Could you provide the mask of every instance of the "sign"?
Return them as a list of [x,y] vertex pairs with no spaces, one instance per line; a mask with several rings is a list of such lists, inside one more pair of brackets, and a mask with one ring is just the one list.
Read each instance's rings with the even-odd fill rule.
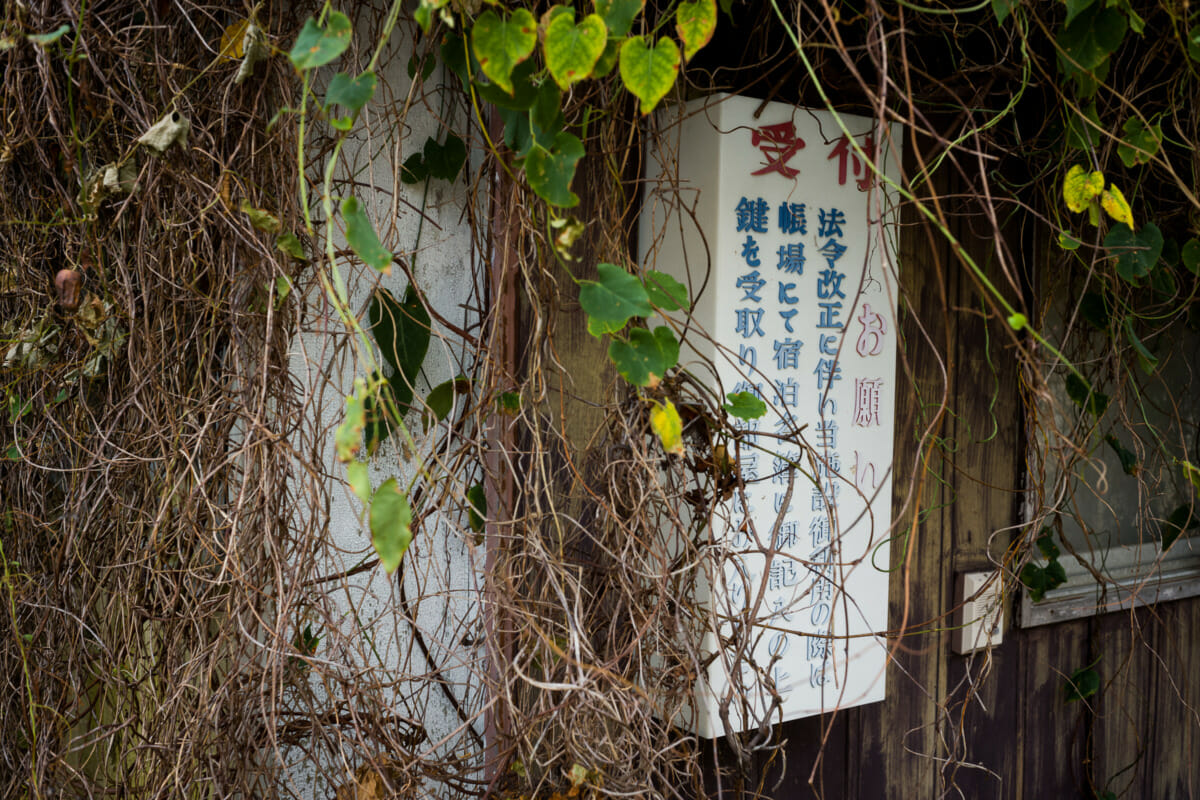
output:
[[895,392],[896,298],[894,196],[882,176],[898,181],[900,128],[884,136],[872,119],[841,114],[841,125],[826,112],[720,94],[685,106],[682,123],[661,130],[659,151],[669,163],[649,165],[641,234],[642,264],[671,274],[687,285],[694,304],[684,335],[684,366],[703,378],[714,375],[721,394],[747,392],[765,400],[769,412],[758,420],[733,420],[740,433],[728,446],[742,477],[741,486],[711,519],[712,557],[698,585],[699,599],[710,619],[702,650],[711,657],[690,717],[676,722],[708,737],[884,699],[886,644],[878,635],[887,625]]

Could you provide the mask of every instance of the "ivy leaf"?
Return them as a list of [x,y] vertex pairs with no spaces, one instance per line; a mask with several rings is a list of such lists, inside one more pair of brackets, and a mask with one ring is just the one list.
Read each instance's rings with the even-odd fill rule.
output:
[[1054,534],[1051,528],[1045,526],[1038,537],[1035,543],[1039,551],[1047,561],[1053,561],[1057,559],[1061,552],[1054,540]]
[[1191,59],[1200,63],[1200,25],[1196,25],[1189,30],[1187,36],[1187,51]]
[[1058,237],[1058,243],[1061,249],[1068,251],[1072,251],[1076,250],[1081,246],[1082,242],[1067,231],[1062,231]]
[[1128,167],[1148,163],[1154,155],[1158,152],[1163,136],[1160,124],[1146,126],[1141,119],[1135,116],[1129,118],[1122,127],[1123,139],[1118,148],[1118,154],[1124,164]]
[[631,329],[628,341],[613,338],[608,353],[610,358],[623,378],[633,385],[654,388],[658,385],[665,372],[678,362],[679,346],[669,328],[661,325],[652,332],[643,328]]
[[1189,461],[1184,460],[1179,462],[1183,471],[1185,476],[1196,490],[1200,490],[1200,469]]
[[619,323],[601,320],[588,316],[587,329],[589,334],[599,339],[608,334],[613,334],[618,332],[624,328],[625,324],[623,321]]
[[371,491],[370,482],[366,461],[353,460],[347,464],[347,481],[355,495],[365,504],[369,504],[371,499]]
[[352,113],[358,112],[371,98],[376,90],[377,80],[375,73],[368,70],[354,78],[343,72],[339,72],[332,78],[326,91],[325,102],[326,106],[340,105]]
[[1080,301],[1079,307],[1080,315],[1088,322],[1099,330],[1104,331],[1108,330],[1110,319],[1107,304],[1103,296],[1095,292],[1089,292],[1084,294]]
[[537,23],[530,11],[522,8],[512,13],[508,19],[503,20],[490,9],[483,12],[477,19],[472,31],[473,50],[482,70],[490,80],[511,95],[513,91],[511,76],[515,67],[531,55],[537,43]]
[[645,0],[595,0],[596,13],[601,16],[610,35],[617,38],[623,38],[630,32],[633,21],[642,10],[645,4]]
[[466,161],[467,153],[465,142],[456,134],[448,133],[445,142],[439,143],[433,136],[426,140],[423,150],[424,162],[430,176],[450,182],[455,180]]
[[281,223],[278,217],[265,210],[253,207],[248,200],[243,200],[240,206],[240,210],[247,215],[253,227],[259,230],[267,233],[278,234],[282,227]]
[[992,0],[991,5],[994,15],[998,24],[1002,25],[1012,13],[1019,4],[1019,0]]
[[1126,224],[1115,225],[1104,240],[1104,245],[1117,258],[1116,271],[1127,282],[1136,284],[1139,279],[1148,275],[1157,263],[1163,247],[1163,237],[1158,227],[1153,223],[1147,223],[1137,234]]
[[565,118],[562,108],[562,94],[555,82],[545,80],[539,88],[533,105],[528,116],[531,134],[535,144],[547,150],[553,149],[558,136],[564,130]]
[[1136,455],[1122,444],[1116,436],[1110,434],[1105,437],[1105,441],[1117,455],[1122,467],[1124,473],[1132,476],[1136,476],[1139,470],[1139,462]]
[[366,386],[364,381],[360,378],[355,380],[355,388],[353,393],[347,397],[345,417],[337,429],[335,435],[336,456],[341,463],[347,463],[353,460],[361,446],[363,429],[365,425],[365,415],[363,401],[363,397],[366,393]]
[[402,302],[398,302],[386,288],[377,289],[368,308],[368,316],[372,334],[380,350],[382,358],[402,380],[409,397],[399,405],[405,406],[412,400],[411,387],[416,380],[428,351],[431,335],[431,320],[414,287],[410,284],[407,288]]
[[669,398],[660,403],[655,401],[650,411],[650,419],[651,427],[658,436],[666,453],[681,456],[685,453],[682,438],[682,422],[677,410]]
[[676,28],[684,47],[683,54],[684,60],[688,60],[711,40],[717,25],[717,13],[716,0],[692,0],[680,4],[676,13]]
[[600,263],[597,267],[599,281],[581,281],[579,300],[584,311],[599,322],[623,325],[633,316],[646,317],[654,313],[647,292],[638,279],[620,267],[609,263]]
[[767,409],[766,404],[763,400],[752,393],[743,391],[727,394],[727,402],[723,407],[726,412],[739,419],[750,420],[761,418],[766,414]]
[[455,397],[456,391],[469,389],[470,384],[466,376],[460,375],[455,378],[446,381],[433,388],[426,399],[426,405],[437,421],[443,421],[454,408]]
[[586,154],[584,148],[578,137],[564,131],[559,133],[551,150],[535,146],[526,156],[525,171],[531,189],[546,202],[559,207],[573,207],[579,203],[579,197],[569,189],[575,174],[577,162]]
[[674,85],[680,66],[680,55],[677,47],[672,39],[664,37],[653,48],[648,47],[641,36],[630,37],[622,46],[619,57],[619,69],[622,80],[627,89],[640,100],[641,114],[648,114]]
[[1126,316],[1124,320],[1124,328],[1126,337],[1137,353],[1139,364],[1145,373],[1149,375],[1153,374],[1158,365],[1159,361],[1138,337],[1134,329],[1132,316]]
[[1063,0],[1066,7],[1066,17],[1063,25],[1070,26],[1074,20],[1080,13],[1093,5],[1097,0]]
[[527,59],[514,69],[511,75],[513,91],[510,95],[493,83],[477,81],[476,88],[481,98],[490,103],[503,109],[526,111],[531,108],[538,96],[538,86],[532,81],[536,70],[535,60]]
[[1114,221],[1124,224],[1132,229],[1134,225],[1131,208],[1120,189],[1113,184],[1101,194],[1101,207]]
[[605,49],[597,63],[593,69],[593,77],[598,78],[602,78],[608,75],[617,64],[622,40],[618,39],[609,39],[606,45]]
[[487,512],[487,505],[485,488],[483,484],[475,484],[469,488],[466,494],[466,498],[469,504],[468,511],[468,524],[472,531],[478,533],[483,531]]
[[382,246],[369,219],[360,207],[358,201],[353,197],[348,197],[341,203],[341,213],[346,225],[346,239],[351,248],[363,262],[382,273],[390,275],[393,254]]
[[1076,214],[1088,209],[1092,201],[1103,192],[1105,183],[1103,174],[1099,172],[1087,172],[1081,165],[1075,165],[1068,171],[1063,184],[1063,197],[1069,209]]
[[1068,72],[1082,71],[1089,72],[1102,65],[1120,45],[1127,29],[1127,17],[1117,9],[1104,7],[1097,3],[1082,11],[1058,35],[1058,45],[1063,52],[1062,64]]
[[307,20],[289,54],[290,59],[297,70],[305,70],[322,66],[340,57],[350,44],[352,30],[349,18],[341,12],[333,11],[329,16],[324,29],[311,17]]
[[373,546],[386,572],[390,574],[398,568],[413,538],[411,528],[412,514],[408,499],[398,484],[396,478],[392,477],[383,483],[375,493],[371,502],[369,520]]
[[1098,418],[1104,413],[1110,401],[1107,395],[1096,391],[1084,380],[1074,373],[1069,373],[1066,378],[1066,390],[1069,398],[1078,406]]
[[574,22],[574,13],[568,9],[569,13],[556,15],[546,28],[544,47],[546,66],[556,83],[565,90],[573,84],[590,76],[595,65],[604,51],[607,41],[607,30],[601,17],[596,14],[587,15],[577,26]]
[[690,306],[686,287],[669,274],[654,270],[648,270],[645,276],[645,285],[650,302],[655,306],[665,311],[687,310]]
[[386,380],[379,372],[374,372],[371,377],[375,390],[364,397],[365,420],[365,437],[368,455],[373,456],[380,445],[389,438],[395,426],[394,413],[404,414],[412,401],[413,390],[398,373]]
[[1166,550],[1186,531],[1200,527],[1200,516],[1195,513],[1190,505],[1185,503],[1174,509],[1161,526],[1162,549]]
[[276,247],[282,252],[297,260],[303,261],[305,258],[304,250],[301,242],[295,234],[290,232],[286,232],[279,235],[276,240]]
[[1099,691],[1101,683],[1099,675],[1090,665],[1075,671],[1068,680],[1066,687],[1066,703],[1077,701],[1093,696]]
[[1195,275],[1200,275],[1200,240],[1192,238],[1181,248],[1181,262],[1186,269]]

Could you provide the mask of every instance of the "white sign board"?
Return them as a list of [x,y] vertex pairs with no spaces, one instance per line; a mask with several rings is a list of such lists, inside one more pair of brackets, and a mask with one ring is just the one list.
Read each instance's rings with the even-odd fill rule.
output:
[[745,487],[720,507],[710,526],[714,544],[700,598],[712,622],[702,648],[712,656],[686,727],[708,737],[884,699],[886,644],[877,634],[887,627],[896,344],[893,194],[867,160],[894,182],[898,180],[900,129],[883,136],[872,119],[840,114],[842,128],[830,113],[734,96],[715,96],[684,106],[681,124],[664,126],[650,159],[641,233],[642,264],[673,275],[687,285],[694,304],[684,339],[683,365],[708,382],[719,381],[721,394],[749,392],[767,402],[768,414],[754,421],[733,420],[742,432],[730,445]]

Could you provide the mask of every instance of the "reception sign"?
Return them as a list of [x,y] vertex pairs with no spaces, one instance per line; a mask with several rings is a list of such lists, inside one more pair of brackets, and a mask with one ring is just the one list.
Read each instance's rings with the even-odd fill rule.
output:
[[641,234],[642,264],[673,275],[689,287],[693,315],[674,321],[684,333],[683,367],[726,394],[753,395],[768,404],[765,417],[732,420],[739,432],[727,447],[741,475],[740,486],[711,519],[711,553],[698,589],[710,622],[702,644],[709,663],[689,718],[678,722],[708,737],[880,700],[884,693],[886,646],[878,634],[887,628],[896,330],[894,195],[883,176],[897,181],[901,130],[881,131],[872,119],[813,110],[733,96],[716,96],[685,106],[681,123],[662,125],[648,168]]

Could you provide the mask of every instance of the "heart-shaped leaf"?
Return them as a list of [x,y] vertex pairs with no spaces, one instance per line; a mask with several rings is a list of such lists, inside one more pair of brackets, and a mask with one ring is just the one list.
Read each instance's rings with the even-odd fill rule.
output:
[[676,28],[684,45],[683,56],[685,60],[690,60],[695,53],[710,41],[716,28],[717,20],[716,0],[693,0],[680,4],[676,13]]
[[413,538],[411,528],[412,514],[407,497],[394,477],[384,482],[376,491],[372,499],[369,516],[369,524],[374,548],[386,572],[390,574],[398,568]]
[[1127,29],[1127,17],[1120,10],[1096,3],[1082,12],[1059,34],[1058,44],[1063,52],[1062,64],[1068,72],[1093,70],[1100,66],[1120,45]]
[[723,407],[726,412],[739,419],[750,420],[761,418],[765,415],[767,410],[766,403],[760,398],[749,392],[727,393],[727,402]]
[[1104,240],[1104,245],[1117,259],[1116,270],[1119,276],[1131,283],[1137,283],[1139,279],[1149,274],[1158,262],[1163,248],[1163,235],[1155,223],[1148,223],[1137,233],[1124,224],[1115,225]]
[[551,205],[562,207],[573,207],[579,203],[579,197],[569,189],[575,174],[577,162],[585,155],[584,147],[577,137],[564,131],[559,133],[551,150],[535,146],[526,156],[525,169],[527,179],[534,192]]
[[531,55],[537,43],[537,23],[531,12],[524,8],[516,10],[508,19],[502,19],[490,9],[483,12],[477,19],[472,31],[473,50],[481,68],[490,80],[509,94],[514,94],[511,76],[515,67]]
[[589,316],[599,322],[623,325],[633,316],[646,317],[654,313],[646,290],[638,279],[620,267],[609,263],[600,263],[597,267],[598,281],[582,281],[579,298],[582,308]]
[[588,15],[576,26],[573,13],[566,13],[554,17],[546,28],[544,47],[546,66],[557,84],[564,89],[590,76],[595,65],[604,51],[607,41],[607,30],[600,16],[594,14]]
[[1116,222],[1123,223],[1130,228],[1134,227],[1132,212],[1130,207],[1123,194],[1117,186],[1111,185],[1101,194],[1101,207]]
[[1118,154],[1124,164],[1129,167],[1149,162],[1159,149],[1163,136],[1160,123],[1147,126],[1142,120],[1135,116],[1127,120],[1123,126],[1123,140],[1118,147]]
[[341,207],[342,216],[346,224],[346,239],[351,248],[362,261],[373,268],[386,274],[390,274],[393,254],[382,246],[369,219],[360,207],[358,202],[353,196],[343,200]]
[[610,344],[608,354],[620,374],[632,385],[656,387],[667,370],[678,362],[679,346],[669,328],[661,325],[652,332],[643,328],[634,328],[630,333],[628,341],[614,339]]
[[1075,165],[1070,168],[1064,180],[1063,189],[1063,197],[1068,207],[1072,212],[1080,213],[1087,209],[1093,200],[1101,194],[1104,188],[1104,175],[1099,172],[1089,172],[1079,165]]
[[672,39],[663,37],[653,48],[647,46],[642,36],[633,36],[622,45],[619,57],[619,71],[625,87],[640,100],[640,109],[643,114],[649,113],[673,86],[680,67],[680,56],[678,48]]
[[[371,332],[379,347],[382,358],[392,369],[394,374],[402,376],[411,401],[411,386],[416,380],[428,351],[431,338],[431,320],[414,287],[410,284],[407,288],[402,302],[398,302],[386,288],[378,288],[372,297],[368,310]],[[401,405],[407,405],[407,400]]]
[[661,403],[655,402],[650,411],[650,419],[651,427],[658,436],[666,453],[676,455],[683,455],[684,451],[682,439],[682,422],[677,410],[670,400],[666,399]]
[[338,58],[348,47],[350,43],[352,30],[349,18],[341,12],[332,11],[323,29],[311,16],[306,22],[289,54],[290,59],[297,70],[305,70],[322,66]]
[[374,71],[366,71],[354,78],[343,72],[339,72],[331,79],[326,92],[325,102],[327,106],[340,105],[352,113],[360,110],[371,98],[376,90],[377,80]]
[[509,94],[492,83],[476,81],[476,89],[482,99],[499,107],[505,109],[526,111],[532,107],[538,95],[538,87],[532,80],[537,65],[533,59],[527,59],[515,68],[511,75],[513,93]]
[[486,492],[483,484],[475,484],[468,489],[466,497],[469,504],[468,513],[468,523],[473,532],[483,532],[486,519],[487,509]]
[[1200,275],[1200,241],[1192,237],[1181,249],[1181,262],[1186,269],[1195,275]]
[[596,11],[602,18],[610,35],[618,38],[625,37],[629,32],[636,17],[641,11],[645,4],[645,0],[596,0],[595,5]]
[[671,275],[655,270],[648,270],[645,276],[645,285],[649,299],[657,307],[665,311],[685,310],[689,308],[689,301],[686,287]]

